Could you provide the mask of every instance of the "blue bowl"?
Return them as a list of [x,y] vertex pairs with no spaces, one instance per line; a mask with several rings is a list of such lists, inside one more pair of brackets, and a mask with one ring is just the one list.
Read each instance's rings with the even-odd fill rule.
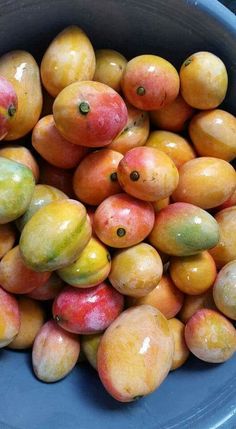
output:
[[[214,429],[219,428],[236,429],[236,357],[221,365],[206,364],[192,357],[182,368],[170,374],[158,390],[140,401],[128,404],[121,404],[111,398],[104,390],[95,371],[85,364],[76,367],[67,378],[55,384],[47,385],[38,381],[32,373],[30,353],[0,350],[1,381],[0,386],[0,429],[167,429]],[[78,24],[87,32],[96,48],[107,47],[117,49],[129,57],[142,53],[152,53],[164,56],[178,67],[189,54],[201,50],[209,50],[219,55],[224,61],[228,69],[230,84],[224,107],[235,114],[236,108],[236,16],[215,0],[69,0],[41,0],[36,2],[28,0],[0,0],[0,55],[12,49],[27,49],[39,59],[52,37],[69,24]]]

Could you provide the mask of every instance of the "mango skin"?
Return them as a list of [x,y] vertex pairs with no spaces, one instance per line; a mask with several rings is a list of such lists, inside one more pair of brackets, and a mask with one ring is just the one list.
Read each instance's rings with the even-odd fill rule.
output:
[[45,312],[41,304],[27,297],[21,297],[17,299],[20,312],[20,329],[17,335],[14,339],[9,345],[9,348],[19,350],[31,348],[38,332],[44,323],[45,317]]
[[236,350],[236,331],[232,323],[225,317],[216,311],[208,309],[202,309],[198,311],[190,318],[185,327],[185,337],[186,343],[191,352],[201,360],[211,363],[220,363],[225,361],[232,357]]
[[5,290],[12,293],[19,294],[23,294],[28,293],[37,288],[43,285],[49,278],[51,274],[50,272],[44,272],[42,273],[36,272],[26,266],[22,258],[20,252],[18,245],[8,251],[4,256],[0,262],[0,283]]
[[194,108],[202,110],[215,108],[221,104],[225,97],[228,85],[228,77],[226,67],[220,58],[210,52],[204,51],[200,51],[189,56],[182,65],[179,73],[180,79],[181,95],[188,104]]
[[205,292],[207,290],[212,286],[215,280],[217,272],[215,263],[212,257],[209,252],[204,251],[199,254],[190,256],[182,257],[172,257],[170,260],[170,265],[169,269],[171,277],[175,285],[183,292],[190,295],[198,295]]
[[233,206],[226,209],[220,211],[214,216],[219,226],[220,235],[220,239],[218,243],[214,248],[210,249],[210,252],[218,268],[222,268],[226,264],[236,259],[236,233],[235,235],[236,229],[236,206]]
[[174,370],[180,367],[185,363],[188,358],[190,353],[185,341],[185,325],[179,320],[175,318],[171,318],[173,319],[168,320],[169,328],[174,340],[174,354],[172,363],[171,370]]
[[65,285],[63,281],[60,278],[55,272],[53,272],[47,281],[42,285],[34,289],[29,294],[28,292],[27,296],[34,299],[35,300],[43,301],[52,300],[59,294]]
[[168,319],[173,318],[180,310],[183,304],[184,295],[174,284],[171,279],[169,275],[164,274],[159,282],[155,288],[151,292],[146,295],[142,297],[127,297],[126,302],[127,306],[150,305],[156,308]]
[[147,140],[149,134],[150,124],[148,112],[138,109],[127,102],[126,103],[128,113],[128,117],[127,122],[122,131],[118,135],[106,148],[112,149],[121,153],[124,154],[129,150],[135,147],[143,146]]
[[96,66],[94,75],[93,80],[98,81],[104,83],[112,88],[118,92],[121,90],[120,83],[122,76],[126,66],[127,62],[126,58],[120,53],[114,50],[108,49],[100,49],[95,51],[96,61]]
[[219,272],[215,281],[213,289],[213,296],[215,303],[217,307],[225,316],[230,318],[236,321],[236,261],[234,260],[225,265]]
[[0,225],[0,260],[14,245],[14,243],[16,239],[16,232],[13,225],[9,223],[10,224],[4,224]]
[[45,382],[55,382],[65,377],[74,367],[79,357],[80,349],[80,345],[78,336],[65,331],[61,328],[53,321],[48,321],[41,328],[36,337],[33,347],[32,356],[32,360],[34,372],[37,378]]
[[26,265],[37,271],[53,271],[63,267],[75,261],[88,242],[91,236],[91,225],[84,206],[80,202],[73,200],[68,199],[55,201],[43,207],[37,212],[32,217],[27,223],[24,228],[21,235],[19,244],[21,253]]
[[[96,234],[102,242],[109,246],[119,248],[125,248],[137,244],[145,239],[152,230],[154,222],[154,210],[152,205],[148,202],[139,200],[124,193],[120,193],[106,198],[98,207],[95,212],[93,225]],[[118,234],[121,229],[124,234]]]
[[66,194],[54,187],[48,185],[44,185],[38,184],[40,185],[36,185],[29,205],[25,213],[21,217],[16,220],[16,224],[20,232],[26,224],[37,211],[42,207],[54,201],[68,198]]
[[84,354],[86,358],[91,365],[96,371],[97,369],[97,354],[99,345],[103,334],[97,333],[99,334],[86,335],[82,336],[81,339],[81,350]]
[[197,295],[186,295],[184,301],[183,305],[178,315],[178,318],[185,324],[186,324],[188,320],[192,317],[194,313],[201,309],[206,308],[217,310],[217,309],[215,305],[212,292],[212,288],[201,294]]
[[[154,110],[165,106],[172,102],[177,96],[179,92],[179,85],[180,85],[178,72],[170,62],[161,57],[154,55],[139,55],[128,62],[122,77],[121,83],[122,91],[129,102],[137,108],[145,110]],[[138,91],[140,87],[144,89],[144,93],[139,94]]]
[[16,113],[10,123],[10,128],[5,140],[15,140],[20,138],[27,134],[34,126],[38,121],[42,108],[42,93],[40,81],[39,68],[32,55],[28,52],[20,50],[12,51],[0,57],[0,75],[3,76],[10,81],[17,94],[18,102],[18,108]]
[[207,212],[200,208],[191,204],[185,203],[175,203],[169,205],[156,214],[154,226],[151,233],[148,238],[149,241],[156,249],[168,254],[175,256],[184,256],[193,255],[207,249],[213,248],[219,242],[219,228],[217,223],[213,217]]
[[127,249],[123,249],[115,253],[112,258],[111,271],[109,275],[109,280],[114,288],[118,290],[121,293],[125,295],[137,297],[143,297],[152,291],[160,281],[163,271],[163,267],[161,259],[157,251],[153,247],[146,243],[141,243]]
[[36,184],[37,183],[39,179],[39,168],[37,163],[35,159],[31,153],[30,150],[23,146],[10,144],[1,148],[0,149],[0,157],[2,157],[10,159],[13,161],[21,163],[31,169],[35,179]]
[[[118,135],[125,125],[127,121],[128,115],[126,104],[120,95],[114,90],[103,83],[92,81],[84,81],[80,82],[76,82],[63,89],[56,98],[53,105],[53,114],[55,123],[58,130],[66,139],[72,143],[87,147],[101,147],[107,145]],[[88,108],[88,112],[81,111],[81,107],[84,103]]]
[[149,136],[146,142],[145,146],[149,147],[153,147],[162,151],[168,155],[172,160],[178,169],[186,162],[196,157],[196,154],[194,150],[187,140],[183,137],[175,133],[163,130],[159,130],[157,131],[152,131]]
[[18,104],[17,96],[15,91],[13,87],[9,81],[2,76],[0,76],[0,142],[6,136],[9,130],[11,120],[14,116],[16,112]]
[[89,39],[82,29],[73,25],[66,28],[55,37],[47,49],[42,60],[41,67],[41,74],[43,85],[52,96],[56,97],[61,90],[73,82],[83,80],[92,80],[95,72],[95,54],[91,43]]
[[52,309],[54,320],[64,329],[70,332],[81,334],[91,334],[104,331],[117,317],[122,312],[125,298],[106,282],[103,282],[92,288],[81,289],[68,286],[55,298]]
[[178,133],[184,130],[186,126],[186,122],[192,117],[194,113],[194,109],[186,103],[182,97],[180,93],[175,100],[166,106],[160,109],[150,112],[150,117],[151,121],[156,128],[159,129],[173,132]]
[[222,159],[211,157],[198,157],[187,162],[180,167],[179,172],[179,183],[172,195],[174,201],[184,202],[196,205],[204,209],[209,209],[217,207],[228,199],[232,195],[236,188],[236,173],[232,165]]
[[99,376],[106,390],[117,400],[123,402],[129,402],[152,392],[160,385],[167,375],[171,367],[172,363],[174,348],[173,341],[166,318],[156,308],[146,305],[131,308],[123,312],[110,326],[103,335],[98,349],[97,362]]
[[107,248],[97,239],[92,236],[89,242],[79,256],[79,257],[74,263],[63,268],[57,272],[60,277],[68,284],[73,285],[71,286],[82,288],[95,286],[104,281],[107,277],[110,271],[111,267],[111,258]]
[[[124,191],[133,196],[142,200],[153,202],[170,196],[177,186],[178,185],[179,177],[178,171],[174,163],[170,157],[162,151],[152,147],[145,146],[134,148],[128,151],[118,165],[117,174],[119,182]],[[139,175],[135,179],[131,178],[133,173]]]
[[33,193],[35,185],[34,177],[32,171],[24,165],[2,157],[0,157],[0,224],[4,224],[12,221],[16,219],[24,213],[30,203]]
[[0,348],[4,347],[10,343],[14,339],[18,333],[20,328],[20,316],[19,307],[16,298],[11,294],[6,291],[0,286]]

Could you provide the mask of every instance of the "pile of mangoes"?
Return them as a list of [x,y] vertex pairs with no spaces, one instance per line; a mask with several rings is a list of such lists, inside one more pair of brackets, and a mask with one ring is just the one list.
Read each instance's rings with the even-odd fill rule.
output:
[[236,352],[236,333],[234,325],[236,318],[236,173],[232,162],[236,156],[236,118],[221,107],[228,88],[227,70],[222,60],[211,52],[198,52],[183,60],[179,73],[168,60],[156,55],[139,55],[129,61],[119,52],[109,49],[94,49],[87,35],[78,27],[70,26],[55,37],[44,54],[40,69],[29,51],[11,51],[0,58],[0,346],[15,349],[32,349],[32,363],[35,374],[41,381],[54,382],[63,378],[72,370],[82,355],[97,371],[103,385],[115,399],[126,402],[135,400],[154,391],[171,371],[183,365],[191,353],[203,361],[217,363],[226,361]]

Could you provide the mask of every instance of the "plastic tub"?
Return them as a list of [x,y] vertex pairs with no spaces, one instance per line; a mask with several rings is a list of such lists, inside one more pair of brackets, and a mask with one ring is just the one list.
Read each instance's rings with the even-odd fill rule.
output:
[[[55,384],[47,385],[36,380],[31,369],[31,354],[1,350],[0,357],[1,380],[0,387],[0,429],[6,429],[140,429],[214,429],[219,428],[236,429],[236,357],[222,365],[210,365],[191,358],[184,367],[172,373],[155,393],[135,403],[121,404],[112,399],[104,390],[94,370],[85,365],[76,367],[67,378]],[[78,24],[87,32],[95,47],[109,47],[119,50],[129,57],[142,53],[155,53],[163,56],[170,60],[178,67],[189,54],[199,50],[210,50],[220,56],[226,63],[229,74],[230,84],[225,107],[235,113],[236,109],[236,17],[215,0],[72,0],[43,0],[34,2],[29,0],[0,0],[0,55],[12,49],[27,49],[39,58],[54,35],[69,24]]]

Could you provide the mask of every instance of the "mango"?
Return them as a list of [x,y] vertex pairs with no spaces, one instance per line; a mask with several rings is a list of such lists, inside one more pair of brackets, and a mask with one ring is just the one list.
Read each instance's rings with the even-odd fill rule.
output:
[[129,102],[137,108],[145,110],[155,110],[165,106],[172,102],[178,96],[180,83],[178,72],[170,62],[161,57],[154,55],[139,55],[128,62],[122,77],[121,83],[122,91]]
[[0,283],[5,290],[12,293],[23,294],[28,293],[37,288],[43,285],[49,278],[51,274],[50,272],[37,272],[26,266],[22,258],[18,244],[17,246],[9,250],[4,256],[0,262]]
[[225,265],[219,272],[215,281],[213,289],[213,295],[214,301],[218,309],[226,316],[236,321],[236,261],[234,260]]
[[44,323],[45,317],[45,312],[41,304],[37,302],[32,299],[25,297],[18,297],[18,303],[20,314],[20,329],[13,341],[9,344],[9,348],[18,350],[27,349],[32,347],[36,336],[40,329]]
[[185,337],[186,343],[190,351],[201,360],[211,363],[220,363],[226,361],[232,357],[236,350],[236,331],[232,323],[225,317],[218,312],[210,309],[201,309],[196,312],[188,321],[185,327]]
[[84,206],[79,202],[74,200],[66,199],[52,202],[38,210],[27,223],[24,228],[21,235],[19,244],[21,253],[24,261],[27,266],[36,271],[53,271],[68,265],[76,260],[88,242],[91,236],[91,225]]
[[99,334],[86,335],[82,336],[81,339],[81,350],[84,354],[86,358],[93,368],[97,370],[97,353],[100,342],[103,334],[97,333]]
[[20,163],[31,169],[34,176],[35,182],[37,183],[39,179],[39,168],[37,163],[34,157],[30,151],[30,150],[23,146],[12,144],[0,148],[0,157],[3,157]]
[[80,345],[78,337],[75,335],[67,332],[62,329],[53,321],[48,321],[41,328],[37,335],[33,346],[32,355],[32,359],[33,369],[36,376],[40,380],[48,383],[51,382],[55,382],[62,379],[72,371],[79,357],[80,349]]
[[95,51],[96,61],[96,66],[94,75],[93,80],[104,83],[112,88],[120,93],[121,88],[120,84],[122,76],[126,66],[127,62],[126,58],[120,53],[114,50],[108,49],[99,49]]
[[156,201],[170,196],[178,185],[179,177],[178,171],[170,157],[163,152],[155,148],[144,146],[134,148],[128,151],[120,162],[117,170],[117,174],[119,182],[124,191],[136,198],[146,201]]
[[12,224],[8,223],[9,224],[4,224],[0,225],[0,260],[14,245],[14,244],[16,237],[16,232]]
[[169,328],[174,340],[174,352],[171,370],[174,370],[180,367],[185,363],[188,358],[190,353],[185,341],[185,326],[182,322],[175,318],[171,318],[173,319],[168,320]]
[[16,92],[10,82],[2,76],[0,76],[0,141],[6,137],[10,127],[10,123],[12,119],[16,113],[18,105],[18,101]]
[[109,276],[109,280],[115,289],[116,289],[121,293],[128,296],[141,297],[146,295],[152,291],[156,287],[160,280],[163,272],[163,267],[161,259],[157,251],[153,247],[146,243],[140,243],[127,249],[123,249],[115,253],[112,258],[111,270]]
[[55,37],[48,47],[43,57],[41,64],[41,77],[44,86],[51,96],[56,97],[60,91],[70,84],[76,81],[92,80],[95,72],[95,54],[91,43],[88,37],[82,29],[77,26],[73,25],[66,28]]
[[0,348],[4,347],[10,343],[15,338],[18,333],[20,329],[20,313],[18,303],[15,297],[0,287]]
[[179,183],[172,195],[173,200],[193,204],[205,209],[210,209],[218,206],[228,199],[232,195],[236,188],[236,173],[232,165],[222,159],[211,157],[200,157],[191,160],[182,165],[179,170]]
[[102,332],[113,322],[123,309],[124,299],[122,295],[106,282],[103,282],[93,288],[81,289],[68,286],[55,298],[52,311],[54,319],[61,327],[67,331],[79,334],[90,334]]
[[120,132],[126,124],[128,116],[126,104],[118,93],[108,86],[102,83],[88,80],[86,81],[76,82],[68,86],[61,91],[56,98],[53,105],[53,114],[55,123],[58,130],[66,139],[72,143],[87,147],[101,147],[109,144]]
[[20,232],[26,224],[37,211],[42,207],[54,201],[68,198],[63,192],[56,188],[48,185],[42,185],[40,184],[35,186],[31,201],[27,209],[23,215],[16,220],[16,224]]
[[110,271],[111,267],[111,257],[107,249],[100,241],[93,237],[92,236],[90,240],[75,262],[63,268],[57,272],[60,277],[68,284],[73,285],[71,286],[82,288],[95,286],[104,281],[107,277]]
[[24,165],[6,158],[0,157],[0,224],[4,224],[16,219],[22,215],[27,209],[30,203],[33,194],[35,183],[32,171]]
[[0,75],[6,78],[12,85],[17,95],[18,101],[18,108],[16,113],[10,122],[10,128],[5,140],[15,140],[24,136],[29,132],[30,132],[38,120],[42,109],[42,95],[38,65],[32,55],[28,52],[21,50],[17,50],[15,51],[11,51],[0,57]]
[[222,60],[217,56],[210,52],[204,51],[200,51],[189,56],[182,64],[179,75],[180,76],[181,94],[185,101],[192,107],[202,110],[215,108],[221,104],[225,97],[228,85],[228,77],[226,68]]
[[148,238],[149,242],[153,246],[159,251],[175,256],[184,256],[193,255],[214,247],[219,242],[219,228],[217,223],[213,217],[207,212],[200,208],[191,204],[183,203],[180,202],[169,205],[156,214],[154,226]]
[[98,349],[97,362],[99,376],[108,393],[113,396],[116,400],[123,402],[129,402],[149,394],[159,387],[168,374],[172,364],[174,349],[173,339],[166,318],[156,308],[146,305],[131,308],[123,312],[110,326],[103,335]]

